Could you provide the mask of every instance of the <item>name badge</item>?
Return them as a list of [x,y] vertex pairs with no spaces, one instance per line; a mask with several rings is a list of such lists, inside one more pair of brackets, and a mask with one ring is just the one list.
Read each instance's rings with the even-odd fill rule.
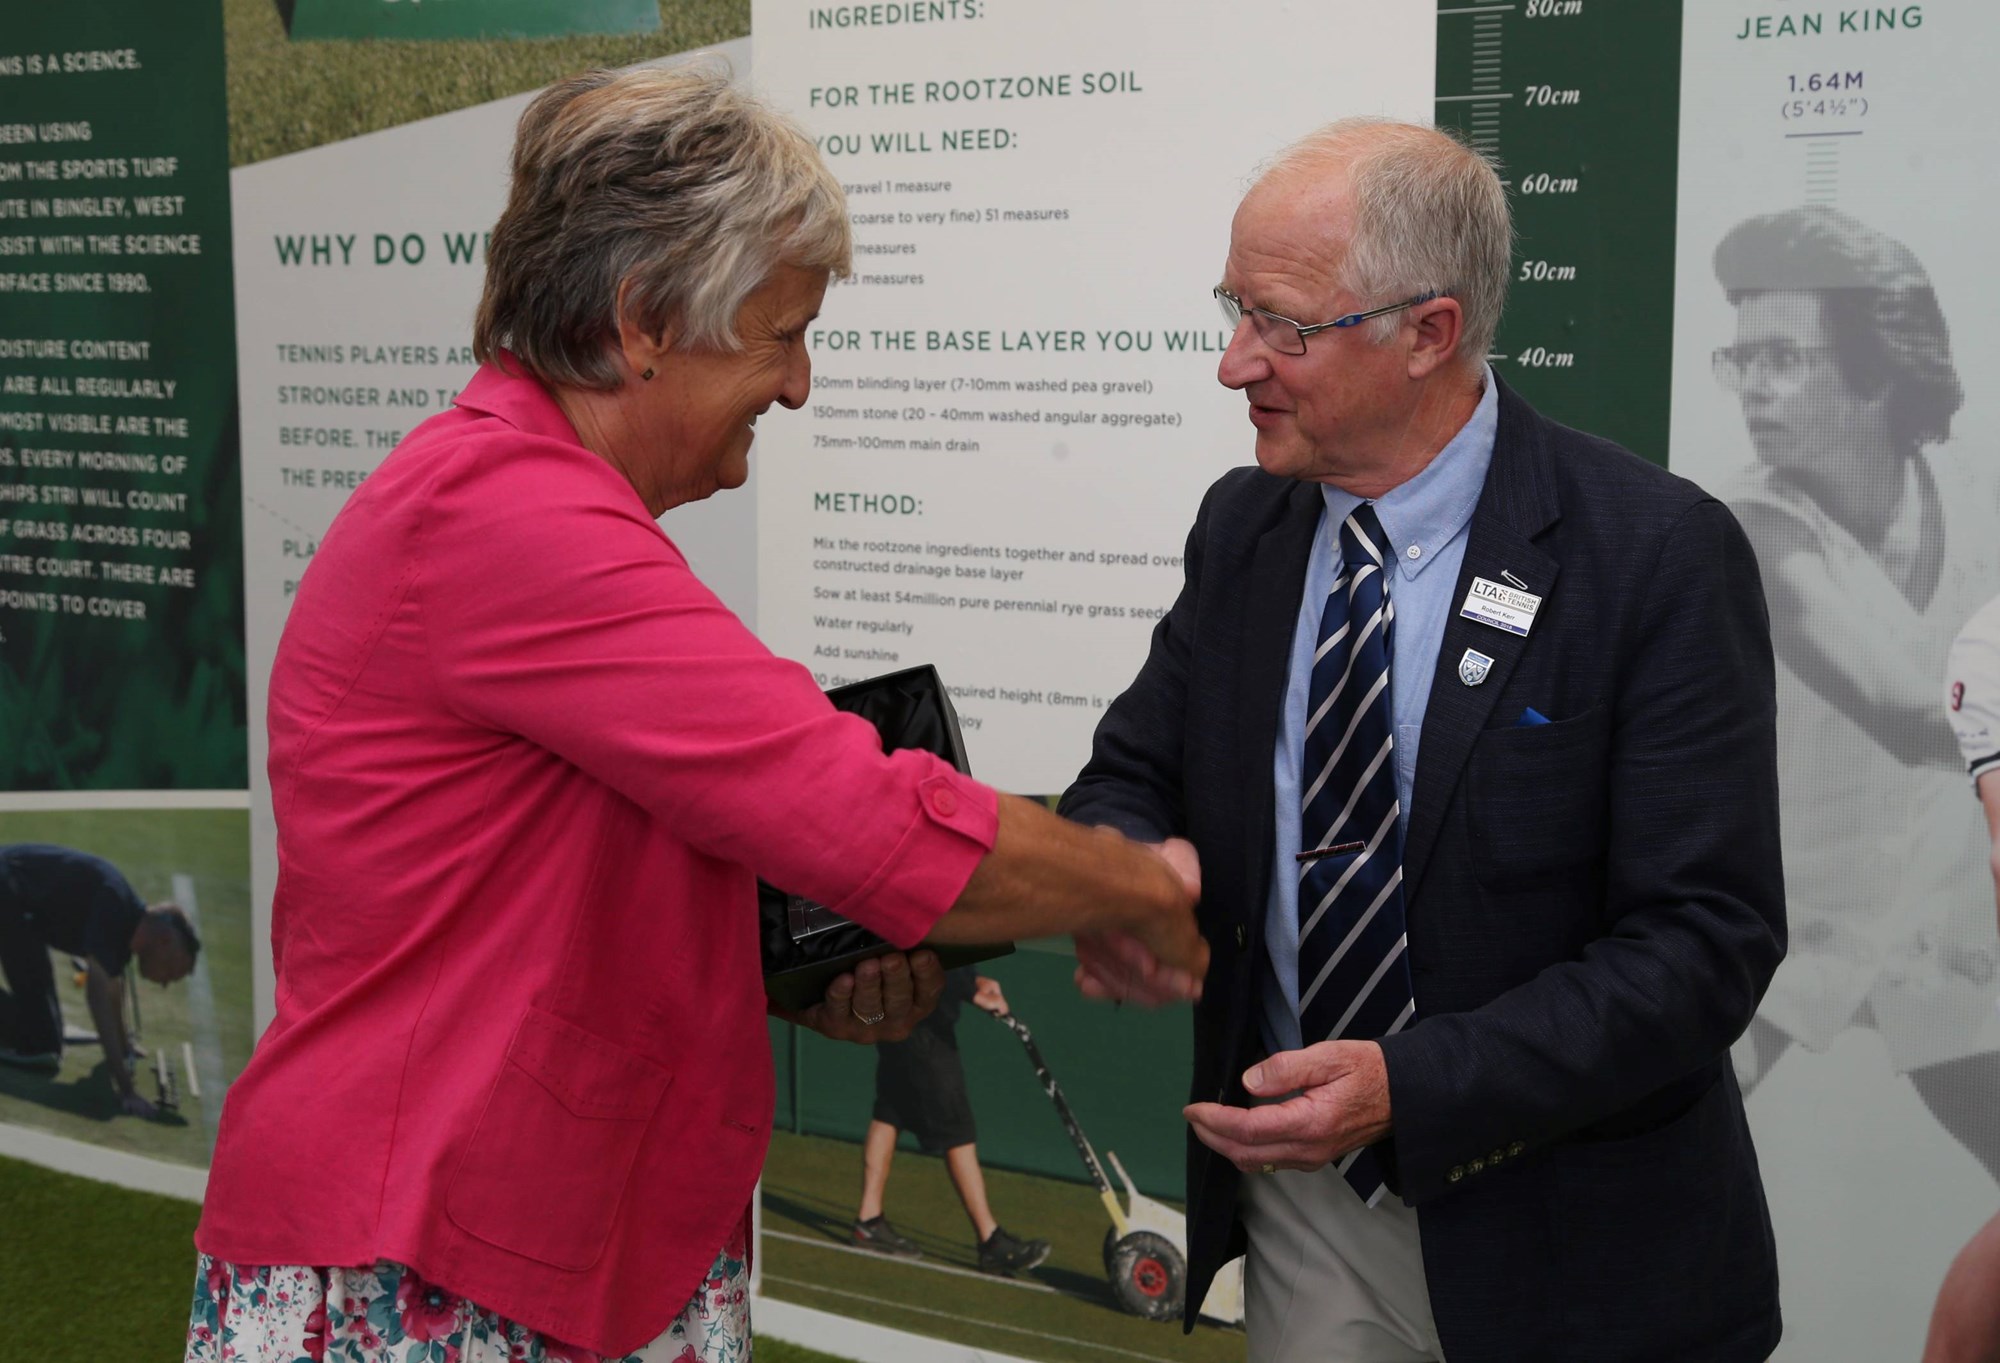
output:
[[1475,577],[1460,612],[1461,616],[1521,636],[1527,635],[1542,601],[1540,596],[1489,579]]

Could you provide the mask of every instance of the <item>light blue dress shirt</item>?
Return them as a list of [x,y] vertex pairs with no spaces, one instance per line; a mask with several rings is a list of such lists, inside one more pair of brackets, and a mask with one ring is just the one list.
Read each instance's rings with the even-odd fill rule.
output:
[[[1394,611],[1390,684],[1396,732],[1394,750],[1401,830],[1406,837],[1421,729],[1444,630],[1456,603],[1452,600],[1463,559],[1469,523],[1482,490],[1493,453],[1498,417],[1497,387],[1489,367],[1481,400],[1468,422],[1421,473],[1373,503],[1396,556],[1398,570],[1388,584]],[[1263,991],[1263,1040],[1272,1053],[1302,1046],[1297,1007],[1300,773],[1311,664],[1325,602],[1339,569],[1338,527],[1363,500],[1329,485],[1321,485],[1324,502],[1295,631],[1284,704],[1273,754],[1276,835],[1265,929],[1267,968]]]

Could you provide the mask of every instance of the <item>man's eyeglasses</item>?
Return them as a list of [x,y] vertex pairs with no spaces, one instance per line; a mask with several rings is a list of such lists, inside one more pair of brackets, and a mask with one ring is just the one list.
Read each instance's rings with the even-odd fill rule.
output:
[[1290,355],[1304,355],[1307,349],[1306,339],[1316,333],[1335,328],[1346,329],[1366,321],[1430,301],[1440,296],[1438,292],[1427,292],[1403,301],[1375,309],[1352,313],[1320,324],[1303,324],[1261,308],[1246,307],[1239,296],[1218,285],[1212,292],[1232,333],[1238,326],[1243,315],[1249,315],[1260,339],[1273,350]]
[[1796,391],[1809,375],[1811,357],[1831,357],[1836,353],[1831,346],[1799,346],[1785,340],[1717,347],[1712,356],[1713,372],[1718,381],[1732,392],[1741,393],[1752,384],[1754,371],[1761,371],[1769,388],[1781,394]]

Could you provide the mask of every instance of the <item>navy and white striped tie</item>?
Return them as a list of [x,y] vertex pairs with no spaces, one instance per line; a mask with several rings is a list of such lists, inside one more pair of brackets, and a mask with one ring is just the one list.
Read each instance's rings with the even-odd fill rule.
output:
[[[1390,672],[1393,607],[1386,587],[1395,559],[1373,507],[1364,503],[1348,516],[1338,532],[1344,566],[1324,606],[1311,674],[1302,769],[1299,964],[1299,1016],[1304,1044],[1330,1039],[1373,1039],[1396,1032],[1409,1023],[1415,1009],[1407,956]],[[1336,1167],[1371,1207],[1384,1188],[1377,1158],[1365,1148],[1345,1156]]]

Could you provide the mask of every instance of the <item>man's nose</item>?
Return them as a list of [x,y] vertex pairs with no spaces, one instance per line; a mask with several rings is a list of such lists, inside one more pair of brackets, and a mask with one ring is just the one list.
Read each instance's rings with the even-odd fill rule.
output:
[[1252,319],[1247,313],[1240,318],[1218,366],[1218,380],[1225,387],[1239,391],[1268,376],[1271,371],[1268,348],[1259,337]]

